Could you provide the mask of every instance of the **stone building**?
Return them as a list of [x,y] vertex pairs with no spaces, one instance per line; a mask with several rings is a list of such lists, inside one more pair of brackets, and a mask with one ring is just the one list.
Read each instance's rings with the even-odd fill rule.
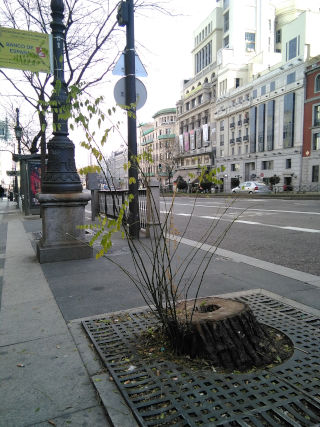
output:
[[313,189],[320,191],[320,56],[310,61],[306,65],[306,82],[304,112],[304,128],[303,151],[302,185],[308,188],[309,184]]
[[153,116],[153,122],[142,124],[139,127],[139,144],[138,151],[140,155],[144,152],[149,152],[152,159],[151,161],[142,160],[140,165],[142,174],[147,177],[155,177],[162,186],[169,184],[172,179],[175,164],[174,157],[176,148],[176,133],[175,129],[176,115],[176,108],[167,108],[156,112]]
[[194,32],[194,47],[192,51],[195,75],[192,79],[184,81],[181,99],[177,103],[177,124],[180,152],[178,158],[179,169],[175,176],[195,171],[201,166],[225,166],[225,171],[219,174],[224,183],[224,190],[229,191],[241,180],[257,179],[268,183],[275,174],[280,178],[279,186],[297,186],[301,183],[303,131],[304,79],[305,62],[319,53],[320,48],[316,36],[320,20],[319,5],[313,0],[249,0],[220,0],[213,11]]

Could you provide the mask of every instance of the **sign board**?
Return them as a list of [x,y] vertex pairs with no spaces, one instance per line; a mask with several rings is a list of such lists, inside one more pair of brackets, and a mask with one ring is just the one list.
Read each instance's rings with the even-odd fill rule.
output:
[[27,164],[27,170],[29,182],[28,183],[29,187],[30,209],[34,208],[40,205],[39,201],[36,198],[36,194],[40,192],[41,192],[41,165],[40,161],[29,161]]
[[51,73],[53,68],[51,59],[52,57],[52,48],[51,35],[30,31],[26,31],[9,28],[0,27],[0,67],[24,70],[34,72],[40,72]]
[[[118,75],[125,76],[125,53],[122,53],[119,58],[113,69],[112,74],[114,75]],[[147,72],[138,55],[136,53],[135,56],[135,75],[139,77],[147,77]]]
[[[117,82],[114,88],[114,98],[118,105],[126,105],[125,81],[125,77],[124,77]],[[147,92],[145,87],[143,83],[138,79],[136,79],[136,110],[137,110],[143,107],[146,101],[147,97]]]

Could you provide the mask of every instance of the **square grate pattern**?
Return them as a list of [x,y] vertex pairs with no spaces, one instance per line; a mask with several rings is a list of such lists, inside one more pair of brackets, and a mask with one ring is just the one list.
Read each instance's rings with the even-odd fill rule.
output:
[[291,359],[272,368],[249,373],[233,373],[223,374],[215,372],[210,367],[194,370],[161,357],[153,358],[145,358],[136,352],[136,338],[143,331],[155,325],[155,318],[148,311],[129,312],[83,321],[82,324],[138,422],[142,426],[311,426],[320,425],[320,318],[316,317],[262,293],[254,293],[236,298],[249,304],[260,322],[275,327],[288,335],[294,344],[295,350]]

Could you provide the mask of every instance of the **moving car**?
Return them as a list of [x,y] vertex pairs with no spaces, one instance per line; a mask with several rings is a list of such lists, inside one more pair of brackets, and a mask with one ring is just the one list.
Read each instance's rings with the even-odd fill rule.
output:
[[271,193],[271,191],[268,186],[261,182],[251,181],[247,181],[242,183],[241,183],[236,187],[232,189],[232,193],[246,193],[250,194],[259,193],[265,193],[263,194]]

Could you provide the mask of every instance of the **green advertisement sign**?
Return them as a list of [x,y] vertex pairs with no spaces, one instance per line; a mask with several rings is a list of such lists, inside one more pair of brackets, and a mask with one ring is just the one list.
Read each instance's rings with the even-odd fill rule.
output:
[[0,27],[0,67],[17,69],[35,72],[39,72],[52,73],[51,59],[52,57],[52,50],[51,35],[30,31],[26,31],[9,28]]

